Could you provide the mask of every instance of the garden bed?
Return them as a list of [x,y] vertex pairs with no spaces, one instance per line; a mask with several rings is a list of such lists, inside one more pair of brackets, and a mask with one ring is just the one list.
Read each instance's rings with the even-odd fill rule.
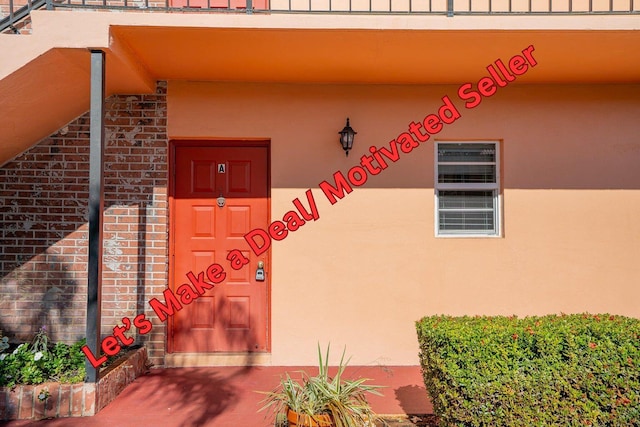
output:
[[148,363],[146,348],[142,347],[133,350],[124,355],[102,371],[100,380],[97,384],[91,383],[68,384],[54,383],[50,382],[36,385],[18,385],[12,388],[6,387],[0,387],[0,420],[31,419],[90,416],[94,415],[116,398],[121,391],[138,377],[147,371]]

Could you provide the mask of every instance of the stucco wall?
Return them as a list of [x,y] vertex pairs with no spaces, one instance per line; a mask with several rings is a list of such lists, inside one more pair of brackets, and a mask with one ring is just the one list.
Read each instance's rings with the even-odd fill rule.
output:
[[[276,220],[293,207],[291,201],[313,188],[320,217],[272,246],[272,364],[281,365],[314,363],[316,343],[329,343],[353,355],[352,364],[418,364],[414,321],[427,314],[536,314],[590,311],[640,316],[640,265],[640,225],[636,219],[640,210],[640,102],[640,85],[508,86],[469,111],[456,95],[457,86],[397,86],[281,85],[170,82],[168,88],[168,138],[266,138],[271,140],[271,220]],[[503,236],[499,238],[438,238],[434,236],[434,140],[493,139],[502,141]],[[407,129],[408,124],[436,112],[447,94],[463,116],[374,177],[332,206],[317,185],[339,170],[346,174],[372,146],[382,147]],[[338,133],[348,115],[357,134],[354,150],[346,158],[338,143]]]
[[[166,190],[168,163],[164,117],[166,112],[169,138],[258,138],[271,140],[271,221],[293,208],[292,201],[312,188],[320,216],[272,246],[271,363],[275,365],[314,364],[316,344],[331,342],[335,350],[345,345],[355,364],[418,364],[413,321],[428,314],[539,314],[565,312],[608,312],[640,317],[639,297],[640,209],[640,104],[640,85],[581,86],[508,86],[468,111],[456,95],[457,86],[366,86],[169,83],[165,112],[163,84],[153,97],[113,97],[108,103],[106,174],[105,256],[102,333],[108,335],[124,315],[132,318],[143,309],[154,322],[153,335],[144,337],[154,363],[163,364],[165,325],[149,312],[148,299],[161,293],[167,284]],[[56,339],[74,340],[84,335],[85,213],[88,138],[87,121],[84,115],[1,169],[0,220],[2,330],[8,335],[27,339],[44,324]],[[503,236],[499,238],[434,238],[433,139],[498,139],[502,144]],[[317,185],[339,171],[347,173],[372,146],[380,148],[427,114],[436,112],[448,94],[462,115],[435,137],[410,152],[332,206]],[[354,150],[346,158],[336,139],[347,115],[357,133]]]

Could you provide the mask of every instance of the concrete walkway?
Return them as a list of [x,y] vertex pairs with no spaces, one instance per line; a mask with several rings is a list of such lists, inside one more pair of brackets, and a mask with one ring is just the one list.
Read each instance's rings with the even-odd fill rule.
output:
[[[209,368],[189,368],[153,369],[130,385],[109,405],[93,417],[34,421],[11,421],[0,425],[15,427],[31,426],[62,427],[87,426],[106,427],[198,427],[202,426],[231,427],[265,427],[274,425],[273,418],[263,412],[258,412],[260,400],[265,397],[254,391],[268,391],[278,385],[280,377],[286,372],[293,373],[304,369],[311,375],[317,374],[317,367],[213,367]],[[383,397],[371,396],[369,400],[374,410],[379,414],[405,415],[410,414],[429,414],[433,412],[424,387],[419,366],[399,367],[377,366],[373,367],[348,367],[346,378],[366,377],[371,379],[370,384],[384,385]],[[413,426],[408,421],[392,425]]]

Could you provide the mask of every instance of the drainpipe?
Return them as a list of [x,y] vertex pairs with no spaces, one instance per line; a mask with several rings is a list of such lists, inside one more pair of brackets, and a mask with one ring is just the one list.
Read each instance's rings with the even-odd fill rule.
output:
[[[88,236],[88,279],[87,300],[86,331],[87,345],[94,355],[100,355],[101,303],[102,265],[102,249],[103,245],[102,224],[102,217],[104,205],[103,174],[104,130],[105,65],[105,55],[103,51],[97,50],[91,50],[90,103],[90,154],[89,177],[89,213]],[[85,360],[86,373],[85,382],[90,383],[97,383],[99,379],[99,367],[94,369],[89,360]]]

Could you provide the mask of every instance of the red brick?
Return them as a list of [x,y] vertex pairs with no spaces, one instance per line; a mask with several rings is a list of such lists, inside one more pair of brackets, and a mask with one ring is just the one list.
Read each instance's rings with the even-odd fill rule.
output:
[[71,396],[72,386],[69,384],[63,384],[60,386],[59,407],[59,417],[67,417],[71,415]]
[[84,384],[73,384],[71,387],[71,416],[76,417],[82,416],[83,412],[84,388]]
[[6,400],[5,419],[16,419],[19,413],[20,400],[20,396],[19,391],[17,386],[14,390],[5,389],[6,396]]
[[[87,240],[86,201],[88,194],[89,115],[85,114],[0,168],[0,206],[13,205],[12,211],[0,218],[0,229],[5,230],[5,240],[0,240],[0,268],[5,277],[20,276],[19,286],[3,287],[0,292],[12,301],[33,302],[42,301],[46,290],[55,287],[61,288],[60,298],[67,298],[75,304],[60,306],[61,313],[48,320],[50,328],[59,336],[71,341],[84,334],[84,304],[74,305],[85,296],[80,285],[86,281]],[[130,272],[118,278],[114,275],[111,283],[127,286],[127,292],[137,292],[138,273],[144,270],[147,283],[166,284],[167,244],[167,224],[168,140],[166,134],[166,84],[159,83],[155,94],[145,95],[110,97],[106,104],[111,119],[107,121],[107,135],[114,135],[106,144],[105,180],[110,188],[105,193],[105,206],[118,207],[116,213],[107,215],[106,220],[115,226],[107,231],[124,252],[117,259],[122,272]],[[39,326],[37,304],[11,308],[0,311],[0,320],[9,334],[21,334],[28,340]],[[126,302],[129,295],[114,292],[104,294],[104,302],[123,303],[125,308],[108,313],[102,321],[111,328],[120,320],[114,317],[132,309]],[[155,256],[141,257],[138,252],[143,245],[158,251]],[[141,223],[146,223],[146,231],[160,233],[145,236],[145,242],[138,242]],[[14,321],[19,315],[36,322],[31,326]],[[146,218],[141,222],[139,207],[147,203]],[[145,263],[151,263],[158,276],[150,274]],[[129,141],[123,138],[125,132],[137,132]],[[26,217],[30,220],[28,227],[22,227]],[[123,186],[123,180],[129,181],[129,185]],[[144,294],[153,295],[148,288]]]
[[84,385],[84,403],[83,416],[93,416],[96,412],[96,401],[97,395],[95,387],[95,384],[88,383]]
[[0,420],[4,420],[8,419],[7,416],[7,396],[8,392],[6,388],[2,387],[4,388],[0,388]]
[[18,415],[19,419],[29,419],[33,418],[34,408],[34,386],[26,385],[16,386],[16,392],[20,394],[20,407]]
[[33,419],[42,419],[45,417],[46,407],[45,409],[46,404],[46,400],[40,400],[39,396],[40,392],[44,389],[44,386],[38,386],[34,388],[34,395],[33,402],[34,410]]
[[49,392],[49,396],[45,403],[45,417],[55,417],[59,416],[60,394],[61,388],[61,384],[57,383],[48,383],[46,386]]

